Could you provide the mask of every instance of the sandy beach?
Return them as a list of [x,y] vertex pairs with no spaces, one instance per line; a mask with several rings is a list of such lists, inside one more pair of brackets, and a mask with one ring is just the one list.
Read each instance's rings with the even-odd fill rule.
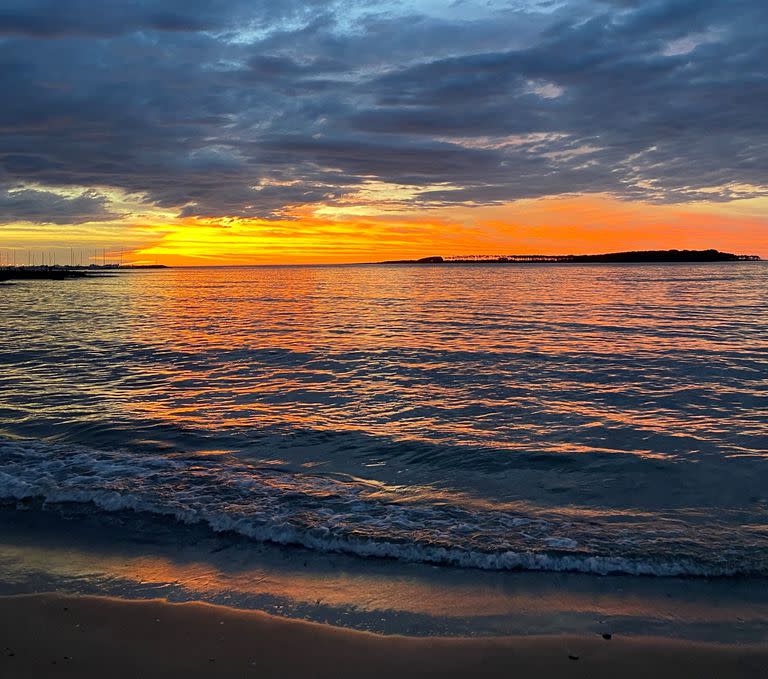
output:
[[0,674],[4,679],[48,677],[316,677],[510,677],[645,677],[650,676],[701,679],[708,677],[761,677],[768,671],[768,647],[706,644],[650,638],[590,637],[565,636],[463,639],[416,638],[376,635],[198,603],[172,604],[160,600],[138,601],[46,594],[0,598]]

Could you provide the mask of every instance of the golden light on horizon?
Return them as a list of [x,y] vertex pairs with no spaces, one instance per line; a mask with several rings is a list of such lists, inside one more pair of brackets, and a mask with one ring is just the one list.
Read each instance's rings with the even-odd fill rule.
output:
[[[351,213],[323,206],[295,210],[286,218],[274,220],[230,218],[186,218],[159,225],[152,242],[132,252],[133,259],[159,261],[170,264],[242,264],[349,263],[439,255],[486,254],[579,254],[639,249],[697,249],[714,248],[746,254],[768,255],[768,218],[760,200],[682,205],[664,205],[622,201],[603,194],[518,201],[500,206],[437,208],[416,213],[405,210],[382,210],[376,205],[357,205]],[[151,237],[153,226],[141,225],[144,234]]]
[[112,261],[184,265],[347,263],[469,254],[582,254],[639,249],[713,249],[768,257],[768,198],[757,198],[721,203],[657,204],[625,201],[603,194],[520,200],[502,205],[477,207],[453,206],[416,210],[408,204],[410,195],[404,188],[372,184],[359,192],[355,200],[333,205],[319,204],[292,209],[279,219],[220,217],[179,218],[171,211],[128,212],[121,220],[70,225],[10,224],[0,230],[0,248],[24,259],[25,253],[58,248],[60,262],[67,262],[69,248],[75,248],[77,261],[92,262],[105,256]]

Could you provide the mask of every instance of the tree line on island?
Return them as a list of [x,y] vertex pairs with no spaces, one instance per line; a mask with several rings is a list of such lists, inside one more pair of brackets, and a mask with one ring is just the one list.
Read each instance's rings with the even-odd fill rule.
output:
[[380,263],[385,264],[435,264],[506,263],[652,263],[675,262],[716,262],[761,261],[761,257],[754,255],[740,255],[722,252],[715,249],[697,250],[682,250],[673,249],[667,250],[632,251],[586,255],[493,255],[437,256],[406,260],[391,260]]

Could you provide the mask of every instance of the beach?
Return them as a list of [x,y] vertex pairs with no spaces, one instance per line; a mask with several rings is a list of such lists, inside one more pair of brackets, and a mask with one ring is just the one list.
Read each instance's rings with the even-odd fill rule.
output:
[[104,677],[313,677],[317,678],[376,677],[506,677],[510,676],[596,678],[621,676],[627,679],[647,677],[704,679],[708,677],[762,677],[768,667],[767,647],[707,644],[648,638],[616,638],[559,636],[482,639],[420,639],[364,633],[197,603],[173,604],[155,600],[138,602],[105,598],[52,595],[0,597],[0,632],[2,639],[0,675],[7,679],[42,677]]

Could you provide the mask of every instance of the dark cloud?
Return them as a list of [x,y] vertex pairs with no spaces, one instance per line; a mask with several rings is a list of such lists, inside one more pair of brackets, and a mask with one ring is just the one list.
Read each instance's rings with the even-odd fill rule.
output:
[[1,0],[0,5],[0,35],[14,35],[44,38],[54,38],[66,36],[109,37],[137,31],[188,32],[227,30],[250,24],[257,26],[268,21],[277,21],[310,15],[331,4],[325,0],[101,0],[96,4],[91,0]]
[[44,187],[115,187],[186,215],[276,215],[289,206],[336,201],[370,180],[408,185],[422,191],[416,204],[481,204],[570,192],[611,192],[624,197],[668,201],[732,198],[740,185],[765,187],[768,167],[768,47],[762,34],[768,15],[764,0],[734,0],[726,4],[693,0],[603,1],[575,0],[558,9],[535,4],[473,19],[430,16],[375,2],[117,1],[104,2],[97,13],[87,0],[0,2],[0,86],[6,94],[0,113],[0,182],[39,189],[0,194],[0,219],[67,223],[110,214],[98,192],[65,199]]
[[3,220],[9,222],[20,221],[44,224],[74,224],[115,219],[120,215],[108,209],[106,197],[93,190],[88,190],[73,196],[56,194],[49,191],[17,187],[0,187],[0,214]]

